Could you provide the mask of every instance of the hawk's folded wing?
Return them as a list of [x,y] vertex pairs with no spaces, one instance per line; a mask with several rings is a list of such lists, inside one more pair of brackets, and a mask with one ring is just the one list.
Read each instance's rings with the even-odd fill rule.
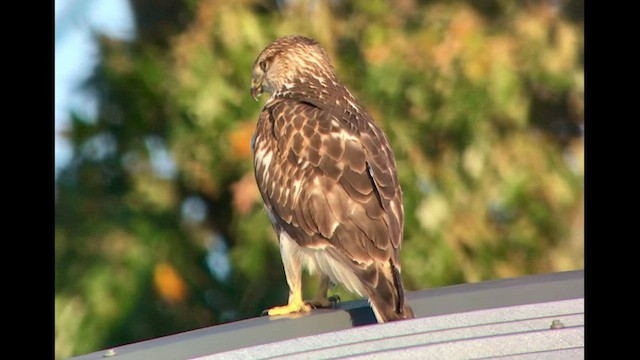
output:
[[279,99],[263,110],[255,138],[255,157],[256,179],[267,208],[277,217],[277,221],[301,246],[318,248],[333,247],[340,252],[330,251],[359,268],[365,268],[376,261],[385,262],[391,259],[399,268],[398,252],[402,237],[403,212],[401,192],[395,169],[395,163],[386,139],[378,128],[361,118],[368,114],[340,110],[336,107],[327,109],[306,99]]

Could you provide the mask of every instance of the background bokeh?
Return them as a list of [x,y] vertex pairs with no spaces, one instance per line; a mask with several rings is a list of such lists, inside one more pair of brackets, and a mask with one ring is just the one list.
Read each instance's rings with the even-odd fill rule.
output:
[[[387,134],[397,159],[399,176],[405,196],[405,242],[402,252],[403,274],[408,290],[583,268],[584,262],[584,30],[582,1],[541,1],[501,0],[440,1],[398,0],[392,1],[130,0],[136,35],[121,39],[95,30],[99,60],[82,87],[95,99],[95,114],[77,111],[68,114],[69,125],[61,136],[69,143],[69,161],[57,168],[55,187],[55,357],[59,359],[123,344],[260,315],[261,310],[287,302],[287,287],[275,239],[256,188],[249,144],[264,98],[257,104],[248,93],[252,63],[263,47],[275,38],[295,33],[315,37],[330,54],[339,75]],[[332,291],[346,301],[354,297],[338,287]],[[316,286],[310,276],[304,291],[309,297]]]

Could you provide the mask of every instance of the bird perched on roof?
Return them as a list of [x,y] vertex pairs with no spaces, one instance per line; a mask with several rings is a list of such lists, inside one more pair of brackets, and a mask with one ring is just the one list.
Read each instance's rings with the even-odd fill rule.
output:
[[[386,137],[366,111],[338,79],[327,54],[315,40],[301,36],[289,36],[275,40],[260,53],[253,66],[251,93],[255,100],[263,92],[271,94],[260,114],[252,142],[256,180],[269,217],[277,234],[289,291],[288,304],[267,309],[269,316],[310,311],[315,307],[327,307],[333,303],[327,296],[329,281],[342,284],[349,291],[368,298],[378,323],[415,317],[407,302],[403,287],[399,254],[403,238],[403,198],[396,171],[394,156]],[[301,278],[303,265],[312,273],[319,272],[320,286],[313,300],[303,301]]]

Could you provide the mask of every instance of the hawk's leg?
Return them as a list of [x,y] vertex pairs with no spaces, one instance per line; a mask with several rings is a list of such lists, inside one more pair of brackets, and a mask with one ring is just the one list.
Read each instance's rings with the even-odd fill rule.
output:
[[327,294],[330,284],[330,280],[328,276],[324,274],[320,274],[320,280],[319,285],[316,293],[313,299],[307,303],[311,305],[315,308],[334,308],[340,300],[339,296],[335,295],[327,298]]
[[268,315],[279,315],[302,312],[310,312],[314,307],[302,300],[302,286],[301,282],[302,268],[300,258],[297,253],[299,249],[298,245],[283,231],[280,237],[280,252],[284,267],[286,277],[289,288],[289,298],[288,305],[272,307],[266,311]]

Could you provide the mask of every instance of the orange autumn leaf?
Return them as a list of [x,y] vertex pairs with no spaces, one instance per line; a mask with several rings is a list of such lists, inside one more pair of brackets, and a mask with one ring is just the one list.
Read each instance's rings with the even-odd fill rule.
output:
[[246,174],[239,180],[231,185],[231,189],[233,196],[233,206],[242,214],[247,214],[251,209],[253,205],[261,200],[261,197],[256,183],[255,176],[252,172]]
[[182,301],[186,298],[187,290],[185,282],[172,265],[164,262],[155,265],[154,270],[154,283],[157,293],[166,301],[171,304],[174,304]]
[[251,148],[250,144],[255,128],[255,122],[251,121],[248,121],[241,124],[229,133],[228,138],[229,142],[231,146],[232,155],[237,158],[242,159],[247,159],[251,157]]

